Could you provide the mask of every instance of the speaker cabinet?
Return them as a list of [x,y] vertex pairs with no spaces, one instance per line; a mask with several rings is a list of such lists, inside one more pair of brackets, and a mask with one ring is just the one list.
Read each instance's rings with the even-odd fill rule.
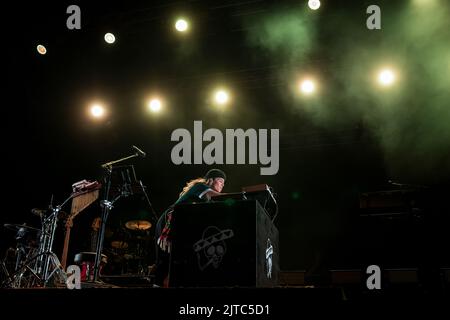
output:
[[278,230],[272,222],[266,212],[256,200],[231,200],[229,201],[177,205],[173,214],[172,226],[173,236],[169,280],[169,286],[174,287],[232,287],[236,286],[253,287],[270,287],[278,284],[279,260]]

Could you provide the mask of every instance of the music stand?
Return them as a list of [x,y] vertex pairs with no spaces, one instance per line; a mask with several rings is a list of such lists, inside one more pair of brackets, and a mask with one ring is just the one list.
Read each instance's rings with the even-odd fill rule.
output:
[[137,178],[134,167],[133,165],[116,166],[112,172],[111,181],[111,188],[110,192],[112,197],[114,197],[120,194],[128,196],[135,195],[135,194],[144,195],[146,201],[151,209],[154,221],[152,221],[156,224],[158,217],[151,203],[148,195],[146,191],[146,187],[143,185],[142,181]]
[[110,193],[111,197],[115,197],[119,195],[127,196],[132,195],[137,191],[135,187],[138,183],[133,165],[124,165],[122,166],[118,166],[114,167],[111,173],[111,186]]

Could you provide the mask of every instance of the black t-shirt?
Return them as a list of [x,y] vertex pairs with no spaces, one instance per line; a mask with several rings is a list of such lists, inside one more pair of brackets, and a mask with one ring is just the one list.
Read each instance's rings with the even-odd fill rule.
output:
[[193,186],[182,196],[176,201],[174,205],[185,203],[202,202],[207,201],[205,195],[207,192],[212,190],[209,186],[203,183],[198,183]]

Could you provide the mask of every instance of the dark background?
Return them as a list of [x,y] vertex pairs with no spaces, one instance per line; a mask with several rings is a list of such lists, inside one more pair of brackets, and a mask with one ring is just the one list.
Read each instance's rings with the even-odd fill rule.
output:
[[[39,220],[30,213],[31,208],[47,208],[53,195],[54,205],[60,204],[70,195],[72,183],[84,179],[101,181],[104,174],[100,164],[132,154],[131,145],[138,145],[148,157],[132,159],[137,175],[147,187],[150,199],[158,215],[175,201],[186,181],[203,175],[209,168],[205,165],[173,165],[169,155],[175,143],[170,141],[170,135],[177,127],[193,131],[193,120],[203,120],[203,128],[280,129],[280,170],[275,176],[260,176],[259,165],[217,165],[229,175],[224,192],[238,191],[244,186],[265,183],[273,187],[278,197],[279,214],[275,222],[279,230],[281,270],[350,268],[373,264],[404,267],[418,266],[428,253],[442,265],[448,265],[448,208],[450,168],[450,139],[448,31],[448,3],[441,1],[442,7],[412,10],[412,1],[375,1],[382,8],[382,30],[366,29],[366,9],[373,1],[322,1],[322,7],[315,13],[306,8],[306,1],[152,1],[118,4],[99,2],[41,3],[8,5],[3,8],[6,25],[3,114],[3,206],[0,221],[4,223],[25,223],[39,227]],[[390,180],[415,190],[424,218],[389,219],[360,217],[359,200],[361,193],[406,188],[390,184]],[[376,89],[369,80],[374,68],[387,60],[403,71],[399,85],[388,92]],[[230,109],[220,114],[212,108],[208,97],[215,83],[226,83],[234,95]],[[293,93],[292,88],[302,73],[314,73],[321,83],[317,97],[309,100]],[[74,253],[86,240],[90,218],[100,214],[99,205],[94,205],[80,215],[80,223],[72,241]],[[166,113],[156,116],[145,113],[145,98],[155,91],[166,98]],[[95,98],[104,101],[110,111],[107,121],[94,122],[86,114],[86,109]],[[75,3],[81,7],[81,30],[67,30],[66,7]],[[190,17],[193,28],[189,34],[181,37],[173,31],[173,20],[180,12]],[[111,212],[111,229],[129,219],[125,207]],[[2,251],[14,244],[14,233],[3,228],[0,232]],[[117,42],[110,46],[103,41],[104,32],[114,32]],[[45,56],[38,55],[35,48],[41,42],[49,50]]]

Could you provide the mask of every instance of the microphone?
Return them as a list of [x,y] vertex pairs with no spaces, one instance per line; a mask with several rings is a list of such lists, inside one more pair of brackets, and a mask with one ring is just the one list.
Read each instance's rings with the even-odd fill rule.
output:
[[146,153],[134,145],[132,145],[132,147],[135,151],[137,156],[138,154],[139,156],[144,158],[146,155]]

